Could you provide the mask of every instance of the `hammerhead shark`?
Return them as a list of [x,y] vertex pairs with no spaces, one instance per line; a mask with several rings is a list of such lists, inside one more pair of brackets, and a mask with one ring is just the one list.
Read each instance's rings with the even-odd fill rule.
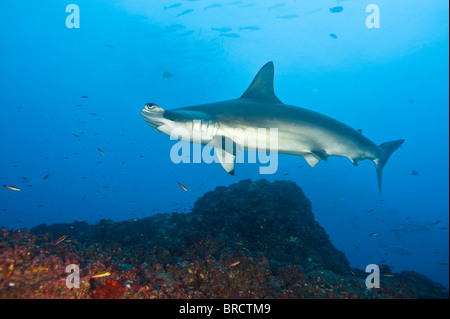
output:
[[[303,157],[312,168],[321,160],[326,160],[330,156],[348,157],[354,165],[363,160],[368,159],[373,161],[376,167],[379,194],[381,194],[382,172],[387,161],[393,152],[404,143],[403,139],[384,143],[378,146],[362,134],[361,130],[356,130],[337,120],[314,111],[303,108],[282,103],[275,95],[273,86],[274,72],[273,62],[268,62],[260,70],[242,96],[236,99],[166,110],[153,103],[146,103],[141,112],[144,119],[155,130],[172,136],[175,129],[183,129],[189,132],[188,137],[178,135],[177,139],[193,143],[209,144],[213,146],[220,163],[229,174],[234,175],[236,156],[240,150],[258,151],[257,143],[270,141],[268,134],[256,134],[257,142],[250,142],[256,136],[248,133],[261,128],[270,129],[277,128],[277,153],[298,155]],[[201,139],[192,138],[197,132],[201,134]]]

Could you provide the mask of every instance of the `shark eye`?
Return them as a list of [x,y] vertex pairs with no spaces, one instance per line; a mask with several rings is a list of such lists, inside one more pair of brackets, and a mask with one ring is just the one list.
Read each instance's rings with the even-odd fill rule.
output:
[[144,105],[149,109],[153,109],[151,108],[157,107],[157,105],[153,103],[148,103]]

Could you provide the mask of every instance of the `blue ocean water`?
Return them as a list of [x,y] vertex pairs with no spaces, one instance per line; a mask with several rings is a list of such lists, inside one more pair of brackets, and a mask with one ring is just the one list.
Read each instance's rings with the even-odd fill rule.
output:
[[[312,202],[314,214],[337,248],[345,253],[352,265],[363,269],[370,263],[388,263],[396,272],[405,269],[415,270],[448,287],[449,162],[448,87],[449,6],[447,1],[375,1],[334,0],[302,1],[288,0],[266,1],[201,0],[145,1],[108,0],[63,2],[62,1],[2,1],[0,5],[0,168],[0,184],[18,187],[20,191],[1,187],[0,192],[0,226],[10,228],[28,228],[41,224],[78,221],[96,222],[101,219],[124,220],[143,217],[162,212],[187,212],[198,197],[217,186],[225,186],[244,179],[291,180],[297,183]],[[272,175],[259,175],[259,164],[237,164],[235,177],[228,175],[219,164],[173,164],[170,159],[170,149],[176,142],[150,128],[142,118],[140,111],[145,103],[153,102],[167,109],[237,98],[244,92],[260,68],[269,60],[275,63],[275,94],[285,103],[308,108],[335,118],[357,129],[377,144],[404,138],[405,144],[392,155],[384,170],[382,196],[378,195],[374,164],[362,160],[357,168],[346,158],[332,157],[312,168],[300,157],[280,154],[278,171]],[[366,7],[371,4],[379,6],[380,28],[368,28]],[[79,28],[68,28],[66,7],[72,3],[79,7]]]

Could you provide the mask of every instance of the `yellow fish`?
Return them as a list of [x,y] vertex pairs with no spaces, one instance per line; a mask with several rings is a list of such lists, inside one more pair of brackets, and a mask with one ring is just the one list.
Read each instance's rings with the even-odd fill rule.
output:
[[180,186],[180,188],[181,186],[183,190],[187,191],[186,187],[182,184],[178,182],[178,183]]
[[232,267],[233,267],[239,264],[241,262],[239,261],[233,263],[229,266]]
[[103,272],[105,273],[101,273],[96,275],[91,276],[91,278],[99,278],[109,276],[112,274],[109,272]]
[[67,235],[64,235],[60,237],[55,243],[56,245],[60,243],[66,239],[67,237]]
[[20,189],[16,187],[8,185],[4,185],[5,188],[8,188],[12,190],[19,191],[20,191]]

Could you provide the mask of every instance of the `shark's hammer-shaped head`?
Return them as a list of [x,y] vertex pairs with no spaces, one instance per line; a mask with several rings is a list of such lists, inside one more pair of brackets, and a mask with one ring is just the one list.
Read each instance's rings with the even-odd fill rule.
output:
[[162,132],[164,132],[164,127],[169,126],[171,121],[165,117],[165,110],[159,106],[153,103],[146,103],[141,111],[141,113],[144,119],[151,127],[157,131]]
[[[206,113],[189,110],[180,109],[174,110],[165,110],[159,106],[153,103],[147,103],[141,111],[141,113],[145,121],[155,130],[167,134],[172,138],[190,142],[196,141],[205,143],[209,142],[217,131],[217,125]],[[198,138],[194,139],[196,135]]]

